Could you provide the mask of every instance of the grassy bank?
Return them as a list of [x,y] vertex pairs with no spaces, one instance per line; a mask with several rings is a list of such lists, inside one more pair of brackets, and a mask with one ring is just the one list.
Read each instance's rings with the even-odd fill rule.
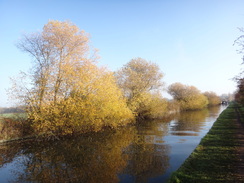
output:
[[235,124],[236,117],[235,110],[236,104],[231,104],[226,110],[222,112],[217,120],[211,129],[206,136],[202,139],[200,143],[194,151],[178,170],[172,174],[169,183],[199,183],[214,182],[212,183],[221,182],[235,182],[236,177],[234,176],[235,172],[235,165],[237,158],[235,154],[238,143],[236,139],[236,132],[237,128]]

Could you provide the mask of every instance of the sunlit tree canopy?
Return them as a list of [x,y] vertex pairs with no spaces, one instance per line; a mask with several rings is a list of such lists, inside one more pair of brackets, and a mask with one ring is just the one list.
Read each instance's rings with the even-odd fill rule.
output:
[[192,110],[201,109],[207,106],[208,102],[207,97],[204,96],[196,87],[192,86],[184,85],[180,83],[175,83],[171,85],[170,85],[168,89],[169,94],[177,101],[180,106],[180,109],[183,110]]
[[[115,127],[127,124],[133,117],[131,111],[127,108],[125,100],[120,90],[117,86],[113,73],[104,68],[99,68],[96,64],[97,58],[96,51],[92,50],[89,42],[89,38],[88,34],[81,30],[76,26],[70,22],[50,21],[42,28],[44,29],[40,32],[24,35],[17,46],[23,51],[28,53],[33,58],[33,66],[30,73],[24,73],[21,82],[15,80],[12,90],[18,98],[25,102],[29,119],[33,122],[34,129],[39,133],[47,133],[51,135],[60,135],[73,134],[77,132],[96,131],[105,126]],[[24,85],[19,85],[24,82]]]
[[205,92],[203,93],[208,99],[209,104],[207,105],[211,106],[218,105],[221,103],[221,100],[219,96],[217,96],[217,94],[213,92]]
[[124,95],[127,99],[127,103],[129,107],[134,113],[137,116],[142,118],[149,117],[153,117],[151,118],[162,116],[165,112],[167,106],[167,102],[163,98],[159,92],[162,88],[163,84],[162,79],[164,74],[160,70],[159,66],[151,62],[141,58],[136,58],[131,60],[118,71],[115,73],[117,80],[118,85],[123,91]]

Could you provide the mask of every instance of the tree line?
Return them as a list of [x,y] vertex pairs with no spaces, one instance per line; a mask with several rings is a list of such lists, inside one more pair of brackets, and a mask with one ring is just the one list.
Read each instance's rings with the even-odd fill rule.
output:
[[0,107],[0,114],[9,113],[20,113],[24,112],[24,111],[21,106],[19,107]]
[[160,118],[166,115],[169,111],[194,110],[201,109],[208,106],[220,104],[220,98],[213,92],[207,92],[203,93],[195,87],[177,83],[172,84],[167,89],[173,100],[169,101],[162,96],[162,90],[166,88],[162,80],[164,75],[157,64],[139,57],[131,60],[117,71],[113,72],[103,67],[97,65],[98,57],[97,52],[90,44],[89,36],[86,32],[81,30],[71,22],[49,21],[43,28],[41,32],[24,35],[17,45],[20,50],[29,54],[32,58],[32,67],[28,73],[22,72],[18,78],[13,80],[13,85],[10,94],[19,100],[21,104],[26,106],[25,110],[28,116],[28,121],[36,134],[46,134],[50,136],[71,135],[93,131],[98,131],[104,128],[117,128],[133,122],[137,119],[154,118]]
[[[243,104],[244,104],[244,75],[243,77],[244,72],[242,71],[243,72],[239,73],[240,74],[233,79],[237,82],[237,91],[235,93],[235,100],[240,103]],[[240,55],[241,53],[242,57],[242,65],[244,62],[244,37],[243,32],[244,34],[244,29],[242,28],[239,29],[242,34],[242,35],[237,38],[234,43],[234,45],[235,45],[239,46],[239,50],[237,50]]]

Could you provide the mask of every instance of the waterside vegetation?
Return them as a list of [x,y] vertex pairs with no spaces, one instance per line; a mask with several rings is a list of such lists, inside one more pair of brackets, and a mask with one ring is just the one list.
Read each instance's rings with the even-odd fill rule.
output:
[[[150,119],[161,118],[170,113],[182,110],[196,110],[205,108],[208,104],[212,105],[219,104],[211,101],[212,95],[202,94],[196,87],[186,85],[179,83],[172,84],[169,88],[169,93],[173,96],[174,100],[168,101],[162,96],[162,92],[165,86],[162,80],[164,75],[157,64],[139,57],[131,60],[116,72],[112,72],[105,68],[97,65],[98,57],[96,49],[93,49],[90,43],[89,35],[71,22],[49,21],[43,28],[41,32],[24,35],[17,45],[20,50],[30,55],[33,61],[31,71],[27,73],[21,72],[19,76],[12,80],[13,86],[9,91],[10,96],[19,101],[19,105],[25,106],[24,109],[27,116],[25,122],[22,123],[22,127],[27,129],[28,134],[35,134],[36,136],[55,137],[75,135],[90,132],[96,132],[106,128],[115,129],[129,124],[142,119]],[[5,129],[5,122],[15,124],[16,120],[6,118],[1,125],[0,131]]]

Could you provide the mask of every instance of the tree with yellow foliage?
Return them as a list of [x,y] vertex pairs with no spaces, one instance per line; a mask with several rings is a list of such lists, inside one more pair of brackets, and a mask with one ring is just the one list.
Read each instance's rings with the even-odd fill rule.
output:
[[207,106],[208,102],[207,97],[204,96],[196,87],[192,86],[184,85],[180,83],[174,83],[168,87],[168,93],[177,101],[180,106],[180,110],[194,110],[201,109]]
[[159,68],[156,64],[140,58],[133,59],[125,65],[115,74],[117,79],[118,86],[122,89],[124,95],[127,99],[128,106],[134,113],[134,115],[140,118],[148,118],[152,117],[153,118],[161,116],[164,114],[167,107],[167,103],[160,94],[159,89],[161,89],[163,85],[162,79],[163,75]]
[[208,98],[209,105],[208,103],[209,106],[213,106],[221,104],[221,100],[219,96],[217,96],[217,94],[213,92],[209,91],[211,92],[206,92],[202,93]]
[[90,131],[97,131],[106,126],[114,128],[121,125],[125,125],[133,119],[131,111],[127,108],[125,99],[124,99],[120,90],[117,86],[113,74],[104,68],[99,68],[96,64],[97,57],[96,51],[92,50],[89,44],[89,38],[88,34],[81,30],[76,26],[70,22],[50,21],[43,27],[43,31],[24,36],[17,46],[23,51],[28,53],[33,59],[33,66],[30,73],[25,75],[30,80],[24,80],[29,84],[20,86],[15,82],[13,89],[18,98],[23,100],[27,107],[27,113],[33,127],[38,134],[55,135],[55,136],[72,134]]

